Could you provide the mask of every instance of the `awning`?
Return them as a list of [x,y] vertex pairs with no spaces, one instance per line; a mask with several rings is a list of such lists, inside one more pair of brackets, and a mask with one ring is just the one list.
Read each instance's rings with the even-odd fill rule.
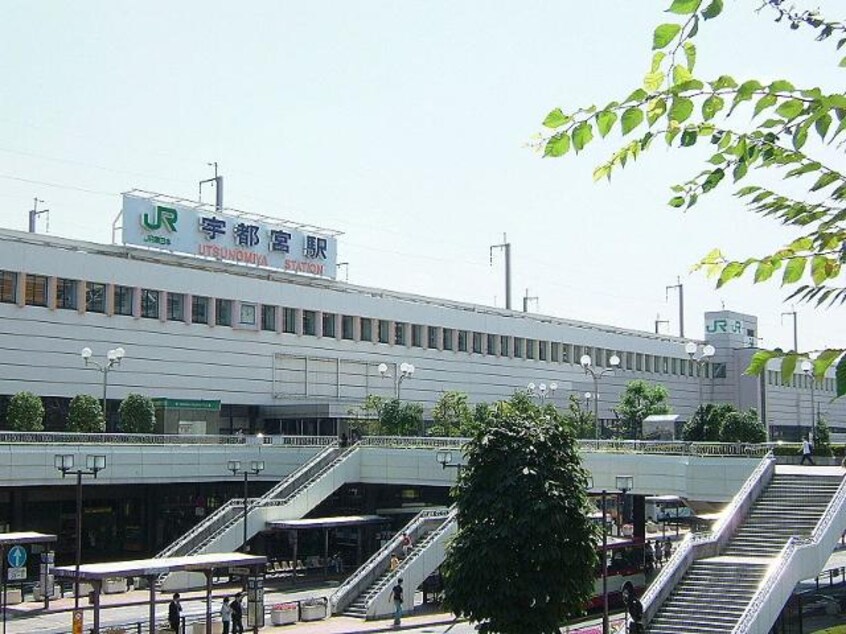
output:
[[11,533],[0,533],[0,546],[4,547],[10,545],[37,543],[48,543],[57,541],[57,536],[52,534],[45,534],[37,532],[15,532]]
[[268,522],[267,527],[276,530],[296,530],[318,528],[327,529],[348,526],[356,526],[389,522],[389,519],[378,515],[355,515],[353,516],[341,516],[317,518],[282,520]]
[[[99,580],[116,577],[151,576],[180,571],[208,571],[221,568],[234,567],[257,567],[267,564],[267,557],[235,553],[211,553],[181,557],[159,558],[88,564],[80,565],[78,578],[86,580]],[[57,577],[76,578],[75,566],[55,567],[53,571]]]

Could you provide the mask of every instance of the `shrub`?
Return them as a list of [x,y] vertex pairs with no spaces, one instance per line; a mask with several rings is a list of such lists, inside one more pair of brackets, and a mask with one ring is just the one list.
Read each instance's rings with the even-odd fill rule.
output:
[[95,433],[105,431],[105,421],[100,403],[95,397],[88,395],[78,395],[71,400],[69,410],[67,427],[68,431],[85,433]]
[[151,399],[140,394],[129,394],[121,403],[119,408],[120,430],[126,433],[152,433],[155,425],[155,409]]
[[19,392],[11,398],[8,406],[6,416],[9,429],[16,431],[43,431],[44,408],[41,398],[29,392]]

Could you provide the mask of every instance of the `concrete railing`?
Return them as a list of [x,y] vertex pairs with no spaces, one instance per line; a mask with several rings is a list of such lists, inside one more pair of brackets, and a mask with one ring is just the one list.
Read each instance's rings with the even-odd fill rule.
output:
[[324,447],[338,440],[333,436],[248,435],[187,435],[163,434],[94,433],[52,432],[19,432],[1,431],[0,436],[0,444],[102,444],[135,445],[261,445],[307,447]]

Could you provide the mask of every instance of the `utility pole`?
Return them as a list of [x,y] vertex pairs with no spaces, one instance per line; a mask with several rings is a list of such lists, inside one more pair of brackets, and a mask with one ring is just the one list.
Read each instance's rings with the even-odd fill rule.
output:
[[678,289],[679,301],[679,336],[684,339],[684,296],[683,285],[680,280],[680,277],[677,277],[677,284],[671,285],[665,287],[665,297],[668,301],[669,290],[674,289]]
[[783,325],[783,319],[786,315],[792,317],[793,323],[793,351],[798,353],[798,315],[795,306],[791,312],[785,312],[781,313],[781,322]]
[[[34,199],[33,209],[29,210],[29,217],[28,230],[31,234],[36,232],[36,221],[37,217],[43,214],[49,214],[49,209],[45,209],[39,210],[37,208],[38,203],[44,203],[45,201],[36,197]],[[48,231],[49,229],[49,215],[48,217]]]
[[660,317],[660,312],[656,317],[654,324],[654,330],[655,334],[659,334],[660,325],[663,324],[669,326],[669,320],[662,320]]
[[208,166],[214,166],[214,177],[212,178],[199,181],[199,198],[202,202],[202,188],[204,184],[214,183],[215,191],[215,209],[218,211],[222,211],[223,207],[223,176],[218,174],[218,164],[216,161],[212,163],[207,163]]
[[525,294],[523,298],[523,312],[526,313],[528,312],[528,305],[530,301],[534,301],[537,307],[539,299],[537,296],[529,296],[529,290],[527,287]]
[[508,311],[512,308],[511,301],[511,245],[508,241],[505,232],[503,235],[503,242],[500,244],[492,245],[490,248],[490,264],[493,265],[493,253],[494,249],[503,249],[505,254],[505,306]]

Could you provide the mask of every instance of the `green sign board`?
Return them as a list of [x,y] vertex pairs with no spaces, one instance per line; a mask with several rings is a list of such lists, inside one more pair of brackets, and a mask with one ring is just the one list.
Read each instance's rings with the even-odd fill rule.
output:
[[220,411],[221,405],[220,400],[204,400],[182,399],[158,398],[153,400],[153,403],[156,408],[171,409],[185,409],[209,411]]

